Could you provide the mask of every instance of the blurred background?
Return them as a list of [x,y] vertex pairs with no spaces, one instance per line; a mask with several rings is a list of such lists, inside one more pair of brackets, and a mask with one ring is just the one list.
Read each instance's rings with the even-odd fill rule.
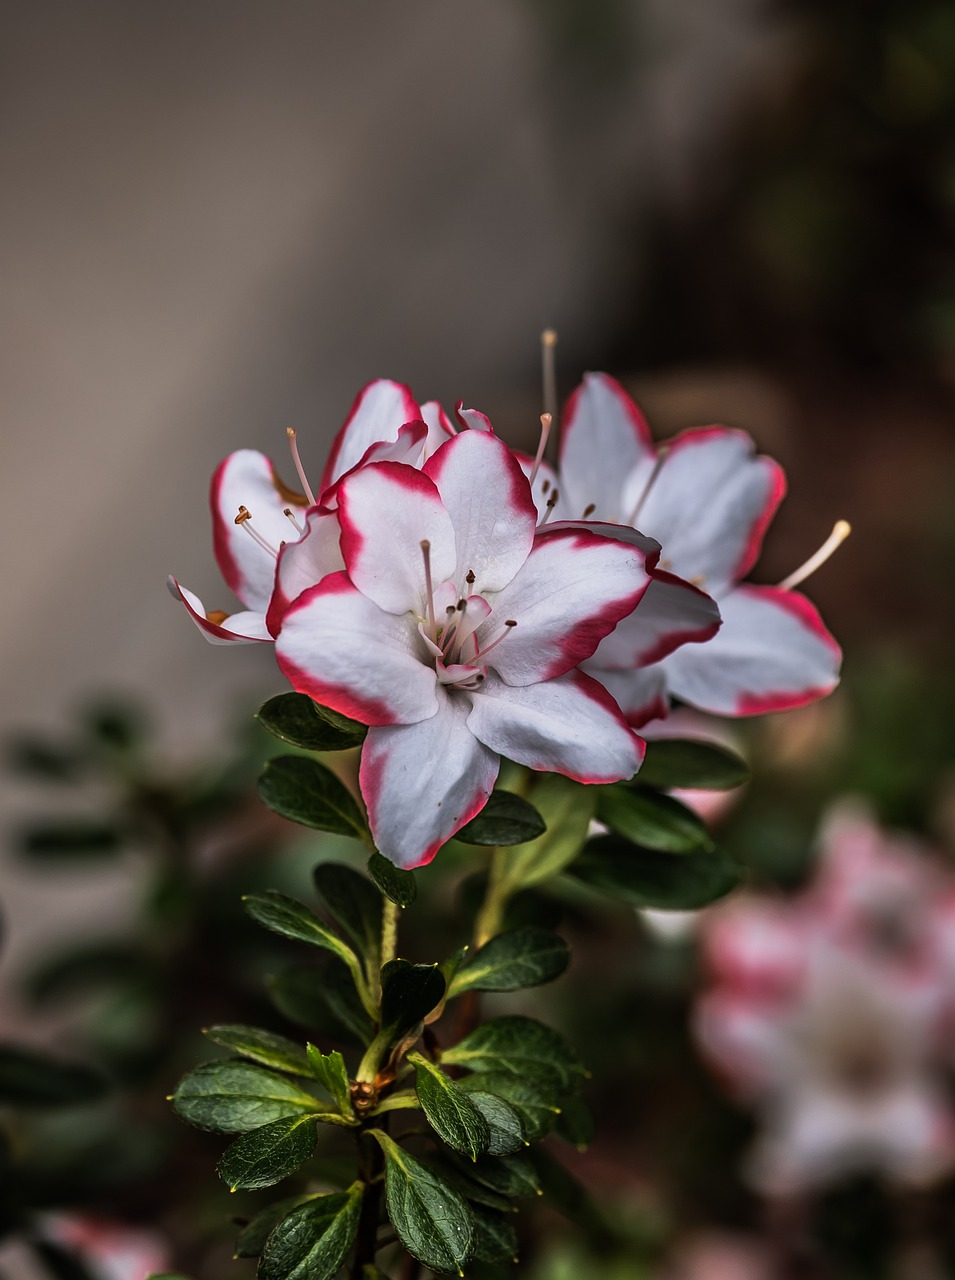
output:
[[[381,375],[409,382],[417,396],[480,406],[513,443],[530,441],[540,408],[539,330],[557,328],[562,395],[593,367],[617,375],[643,404],[658,436],[716,420],[745,428],[787,468],[791,493],[772,529],[756,578],[775,583],[817,547],[839,516],[852,521],[854,536],[807,588],[848,653],[844,688],[824,705],[758,726],[770,780],[739,832],[741,851],[770,883],[799,883],[822,804],[843,789],[866,795],[880,817],[951,848],[955,834],[955,682],[951,670],[955,352],[955,11],[949,0],[449,0],[253,3],[246,0],[38,1],[0,8],[0,154],[5,181],[0,218],[3,573],[9,599],[0,630],[0,733],[72,733],[77,713],[101,743],[117,732],[108,710],[84,711],[106,695],[150,708],[157,758],[180,767],[240,747],[250,707],[280,686],[269,652],[208,647],[163,588],[172,571],[214,608],[232,607],[212,557],[206,489],[215,464],[235,447],[256,447],[283,461],[286,425],[296,425],[307,468],[316,472],[360,385]],[[18,982],[38,948],[129,906],[141,888],[142,863],[34,866],[11,853],[3,862],[5,935],[0,1010],[11,1031],[37,1027]],[[62,801],[38,797],[10,772],[0,786],[10,829]]]

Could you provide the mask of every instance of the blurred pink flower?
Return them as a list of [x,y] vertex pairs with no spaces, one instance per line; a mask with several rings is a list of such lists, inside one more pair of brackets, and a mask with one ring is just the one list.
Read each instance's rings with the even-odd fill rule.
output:
[[168,1243],[158,1232],[103,1219],[64,1215],[49,1215],[43,1222],[44,1231],[48,1238],[72,1251],[79,1257],[95,1280],[143,1280],[152,1273],[170,1270],[171,1264]]

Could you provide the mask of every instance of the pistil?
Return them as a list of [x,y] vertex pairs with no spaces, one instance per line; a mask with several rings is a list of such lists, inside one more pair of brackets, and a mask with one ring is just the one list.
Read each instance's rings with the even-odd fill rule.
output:
[[529,483],[532,487],[541,464],[553,421],[552,413],[545,412],[540,415],[541,432],[538,446],[533,466],[529,478]]

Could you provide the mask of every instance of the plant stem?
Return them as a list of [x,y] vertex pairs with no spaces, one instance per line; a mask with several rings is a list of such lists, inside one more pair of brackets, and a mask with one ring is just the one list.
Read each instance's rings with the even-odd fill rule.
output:
[[387,897],[384,901],[382,920],[381,941],[381,960],[382,966],[395,958],[397,948],[399,907]]
[[479,948],[499,932],[507,902],[510,895],[506,880],[507,858],[507,848],[497,847],[493,852],[487,889],[484,901],[475,923],[475,947]]
[[[363,1142],[363,1131],[358,1134],[359,1172],[365,1187],[362,1200],[354,1261],[351,1270],[351,1280],[362,1280],[365,1266],[374,1266],[377,1250],[377,1242],[384,1163],[384,1153],[377,1142]],[[380,1125],[383,1129],[387,1123],[386,1118]]]

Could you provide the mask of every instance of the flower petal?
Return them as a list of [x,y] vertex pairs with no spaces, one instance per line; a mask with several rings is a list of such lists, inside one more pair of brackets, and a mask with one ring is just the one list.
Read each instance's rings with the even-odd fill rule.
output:
[[534,543],[537,515],[528,484],[518,462],[501,439],[486,431],[464,431],[442,446],[427,462],[423,472],[434,481],[454,528],[457,563],[453,578],[461,585],[470,569],[477,575],[472,591],[479,594],[504,588],[524,564]]
[[618,623],[614,631],[602,641],[594,655],[594,663],[605,669],[625,670],[654,664],[685,643],[708,641],[718,632],[721,620],[718,606],[711,597],[684,580],[666,572],[657,570],[651,574],[652,580],[637,608]]
[[704,645],[685,646],[664,659],[672,693],[702,710],[721,715],[749,715],[792,709],[830,694],[837,682],[842,653],[813,606],[803,595],[770,587],[744,585],[719,600],[724,624],[718,634]]
[[562,425],[560,455],[560,489],[564,507],[578,515],[594,503],[596,519],[618,523],[631,523],[628,517],[634,503],[629,494],[635,472],[650,474],[655,458],[650,432],[643,414],[618,382],[603,373],[588,373],[567,404]]
[[598,667],[600,651],[599,646],[597,653],[583,664],[581,669],[598,681],[607,690],[619,707],[628,724],[635,729],[639,729],[650,722],[668,717],[669,711],[666,675],[660,664],[633,670],[609,670]]
[[328,575],[320,584],[305,591],[286,611],[276,643],[277,663],[295,689],[320,703],[368,725],[412,724],[435,715],[437,704],[435,671],[425,662],[426,652],[412,620],[387,613],[359,592],[343,572]]
[[455,414],[462,430],[472,429],[493,434],[493,428],[487,415],[480,411],[464,407],[463,401],[458,401],[455,406]]
[[642,761],[645,746],[625,722],[615,702],[598,682],[580,671],[574,671],[555,679],[518,688],[505,684],[491,673],[472,699],[473,705],[467,727],[486,745],[507,758],[534,769],[561,773],[584,783],[609,783],[632,777]]
[[377,443],[395,441],[400,427],[406,423],[421,419],[421,411],[409,388],[401,384],[385,379],[379,379],[367,384],[358,395],[347,419],[334,440],[321,481],[322,492],[359,463],[369,448]]
[[177,580],[170,576],[167,580],[167,586],[172,596],[183,604],[209,643],[218,644],[267,642],[271,639],[263,614],[253,611],[244,611],[231,615],[213,615],[218,621],[212,621],[199,597],[181,585]]
[[344,569],[344,561],[340,549],[340,526],[337,513],[316,507],[309,509],[305,522],[305,531],[297,541],[288,543],[280,549],[275,576],[275,586],[266,615],[270,635],[277,636],[284,615],[290,604],[304,591],[317,584],[328,575]]
[[439,691],[437,713],[422,723],[371,729],[362,748],[360,783],[374,840],[379,851],[397,865],[408,869],[428,863],[442,845],[483,808],[498,776],[499,758],[471,734],[466,723],[470,706],[467,695]]
[[487,645],[506,619],[518,623],[495,650],[492,665],[508,685],[527,685],[562,675],[590,655],[621,618],[634,610],[650,582],[640,549],[584,530],[550,533],[547,529],[536,538],[532,552],[511,582],[492,599],[493,615],[477,632],[479,643]]
[[455,543],[453,525],[433,481],[423,473],[403,464],[387,462],[364,467],[346,477],[339,490],[339,512],[342,555],[353,583],[371,600],[392,614],[412,611],[422,617],[426,611],[425,564],[421,543],[429,541],[432,582],[435,587],[451,575],[455,566]]
[[251,514],[251,525],[258,534],[278,549],[281,542],[295,537],[294,527],[284,513],[286,507],[306,509],[306,499],[283,484],[269,459],[258,451],[244,449],[231,454],[217,468],[211,483],[210,498],[213,520],[214,550],[219,567],[229,587],[248,609],[264,614],[272,592],[275,573],[275,558],[259,545],[235,520],[240,506],[245,506]]
[[428,429],[428,434],[425,447],[426,458],[431,456],[440,446],[457,433],[447,414],[439,402],[435,401],[428,401],[421,405],[421,417]]
[[785,492],[785,476],[773,459],[756,454],[753,440],[743,432],[719,426],[687,430],[673,441],[658,474],[640,508],[638,526],[663,544],[664,567],[690,580],[704,579],[700,584],[715,595],[744,576],[757,560],[765,532]]

